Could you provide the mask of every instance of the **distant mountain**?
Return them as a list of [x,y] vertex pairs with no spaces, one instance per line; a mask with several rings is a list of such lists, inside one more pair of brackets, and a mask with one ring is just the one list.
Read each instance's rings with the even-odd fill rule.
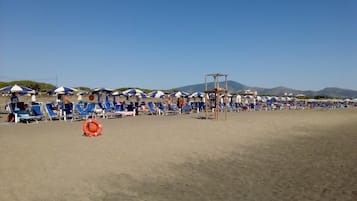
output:
[[318,91],[318,94],[324,94],[333,97],[353,98],[357,98],[357,91],[348,89],[344,89],[338,88],[330,87],[322,90]]
[[[201,84],[197,84],[180,87],[172,89],[173,90],[190,92],[201,91],[205,91],[205,84],[203,83]],[[247,89],[251,89],[250,87],[234,81],[227,81],[227,83],[229,91],[238,91]],[[207,85],[208,90],[213,88],[214,84],[213,82],[208,82]],[[219,85],[220,87],[224,87],[224,83],[220,81]]]
[[[357,98],[357,91],[353,90],[337,88],[331,88],[333,87],[323,89],[318,91],[306,90],[298,90],[285,87],[282,86],[271,88],[253,87],[245,85],[235,81],[227,81],[228,88],[229,92],[234,93],[244,90],[250,89],[258,92],[258,94],[269,95],[273,95],[280,96],[286,93],[291,94],[289,93],[296,94],[303,94],[310,97],[319,96],[335,97],[346,98]],[[171,90],[185,91],[188,92],[201,91],[205,91],[205,83],[200,83],[202,84],[197,84],[180,87],[175,88]],[[211,83],[207,83],[207,88],[212,90],[213,86],[213,82],[209,82]],[[224,83],[220,81],[219,86],[224,88]]]

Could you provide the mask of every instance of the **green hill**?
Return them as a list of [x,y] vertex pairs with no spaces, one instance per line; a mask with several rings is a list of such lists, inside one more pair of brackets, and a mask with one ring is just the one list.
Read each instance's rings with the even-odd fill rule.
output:
[[0,88],[11,85],[16,85],[14,84],[25,86],[35,90],[39,92],[46,92],[54,88],[55,86],[51,84],[47,83],[38,82],[29,80],[19,80],[19,81],[1,82],[0,83]]

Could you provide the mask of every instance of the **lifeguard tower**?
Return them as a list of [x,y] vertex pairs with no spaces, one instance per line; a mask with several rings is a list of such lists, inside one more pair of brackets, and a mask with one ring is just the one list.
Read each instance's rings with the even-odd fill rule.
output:
[[[228,99],[227,95],[228,91],[228,87],[227,80],[228,74],[225,74],[217,73],[215,74],[206,74],[205,77],[205,94],[207,101],[206,99],[205,110],[205,118],[208,119],[209,117],[209,110],[212,111],[214,118],[212,119],[218,120],[219,118],[219,114],[222,108],[225,115],[225,121],[227,118],[227,109]],[[213,77],[213,89],[208,89],[208,79],[212,79]],[[224,103],[223,108],[219,107],[220,102],[220,98],[223,96]],[[219,80],[223,79],[221,78],[224,78],[224,82]],[[220,82],[223,86],[220,86]]]

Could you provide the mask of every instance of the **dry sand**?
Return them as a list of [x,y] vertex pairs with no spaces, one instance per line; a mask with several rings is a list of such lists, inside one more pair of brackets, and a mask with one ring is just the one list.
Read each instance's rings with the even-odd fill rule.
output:
[[100,120],[104,127],[102,136],[89,138],[82,136],[81,126],[83,122],[42,122],[35,124],[0,125],[0,201],[7,201],[123,201],[213,201],[217,200],[228,201],[300,201],[304,200],[329,201],[357,201],[357,109],[333,110],[335,111],[324,110],[229,113],[226,121],[222,120],[216,121],[199,119],[197,115],[165,116],[149,116],[143,115],[118,119]]

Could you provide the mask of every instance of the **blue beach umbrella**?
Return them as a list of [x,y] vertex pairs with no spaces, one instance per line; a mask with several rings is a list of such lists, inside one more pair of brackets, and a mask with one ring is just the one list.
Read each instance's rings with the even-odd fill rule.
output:
[[147,96],[148,95],[141,90],[137,89],[127,89],[129,90],[124,90],[126,91],[122,92],[128,96],[136,96],[142,98],[146,98]]
[[147,95],[149,95],[149,97],[154,98],[164,98],[165,97],[165,93],[162,91],[159,90],[151,92]]
[[200,98],[204,97],[205,94],[202,92],[196,92],[192,93],[189,97],[191,98],[195,98],[200,97]]
[[60,86],[62,87],[58,87],[53,89],[49,91],[49,94],[73,94],[74,91],[78,91],[79,90],[70,87]]
[[112,92],[111,94],[113,97],[113,103],[116,104],[116,96],[127,96],[125,94],[119,91],[114,91],[116,92]]
[[35,91],[32,89],[24,86],[16,85],[16,84],[12,86],[7,86],[0,89],[0,93],[29,93]]
[[102,88],[94,88],[96,89],[92,90],[92,94],[97,94],[98,96],[98,103],[102,102],[101,101],[101,94],[106,93],[106,94],[114,92],[113,91],[113,89],[101,87]]
[[92,94],[105,93],[112,93],[113,91],[113,89],[107,88],[101,87],[103,88],[95,88],[92,92]]
[[118,91],[113,92],[111,95],[116,96],[126,96],[126,94],[123,94],[125,93]]
[[188,96],[189,93],[180,91],[176,92],[170,94],[171,97],[175,97],[179,98],[180,97],[184,97]]

